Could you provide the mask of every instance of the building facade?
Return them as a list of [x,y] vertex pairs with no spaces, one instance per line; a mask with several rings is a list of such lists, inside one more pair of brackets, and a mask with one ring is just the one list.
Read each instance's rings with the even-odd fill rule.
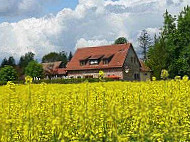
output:
[[143,60],[140,60],[141,66],[140,73],[140,77],[141,81],[146,81],[151,79],[152,77],[152,70],[151,72],[150,68],[148,68],[145,64]]
[[99,78],[99,71],[103,71],[104,73],[104,77],[109,78],[120,80],[137,81],[145,81],[151,78],[151,73],[149,68],[145,66],[144,62],[141,60],[139,60],[137,55],[132,45],[133,44],[127,43],[129,44],[110,45],[106,46],[94,47],[79,48],[76,52],[71,60],[67,65],[65,69],[61,61],[49,63],[42,63],[43,67],[46,78]]
[[111,78],[125,80],[133,81],[135,80],[140,81],[141,79],[141,70],[142,68],[141,63],[132,45],[133,44],[128,43],[128,44],[113,45],[96,47],[89,47],[77,49],[77,50],[72,59],[68,64],[66,68],[68,78],[98,78],[99,76],[99,72],[100,70],[104,72],[104,76],[107,78]]

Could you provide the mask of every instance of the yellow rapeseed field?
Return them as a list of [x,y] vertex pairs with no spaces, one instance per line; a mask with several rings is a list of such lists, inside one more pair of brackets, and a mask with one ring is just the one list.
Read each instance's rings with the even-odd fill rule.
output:
[[93,142],[101,141],[108,142],[117,141],[121,142],[132,141],[190,141],[190,81],[175,79],[177,80],[165,81],[129,82],[111,82],[87,83],[67,85],[53,84],[47,84],[43,83],[39,85],[30,84],[30,80],[26,85],[16,85],[9,83],[5,86],[0,87],[0,141],[3,142],[29,142],[27,141],[36,142],[50,142],[63,142],[72,141],[76,142],[81,141],[89,141]]

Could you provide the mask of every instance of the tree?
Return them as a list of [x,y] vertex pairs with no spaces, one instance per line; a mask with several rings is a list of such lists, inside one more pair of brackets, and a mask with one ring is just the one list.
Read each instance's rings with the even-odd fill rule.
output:
[[25,75],[26,75],[30,76],[34,78],[34,77],[41,78],[43,77],[43,69],[41,64],[40,64],[36,61],[33,61],[29,62],[29,63],[25,69]]
[[1,67],[5,67],[5,65],[14,66],[15,66],[15,60],[13,56],[10,56],[7,61],[7,58],[4,58],[1,64]]
[[169,66],[169,69],[172,74],[171,76],[174,78],[176,76],[181,76],[188,75],[189,77],[190,73],[190,67],[188,63],[186,58],[182,57],[181,57],[177,59]]
[[15,64],[15,60],[13,56],[10,56],[8,60],[8,65],[13,66],[17,65]]
[[71,61],[72,57],[73,57],[72,52],[70,52],[68,57],[68,61]]
[[166,12],[164,14],[164,24],[163,28],[164,28],[162,35],[166,36],[166,38],[169,34],[170,35],[174,33],[176,29],[176,27],[175,20],[177,19],[170,14],[169,13],[166,9]]
[[35,54],[31,52],[26,53],[23,57],[22,55],[19,62],[19,65],[21,68],[25,68],[28,64],[29,62],[34,61],[34,58]]
[[152,43],[152,40],[150,36],[146,30],[142,30],[141,34],[138,39],[139,43],[139,45],[142,49],[143,51],[142,52],[144,62],[147,58],[147,52]]
[[5,65],[8,65],[8,61],[7,58],[5,58],[2,60],[1,67],[5,67]]
[[178,76],[190,75],[190,7],[188,6],[187,5],[181,13],[177,16],[173,16],[167,11],[165,12],[164,17],[164,25],[160,36],[156,41],[152,47],[150,49],[148,53],[148,58],[147,65],[152,69],[154,74],[159,75],[158,73],[161,69],[165,69],[168,70],[170,79],[171,78],[175,78],[173,77]]
[[13,81],[17,80],[18,76],[16,70],[11,66],[6,66],[0,70],[0,81]]
[[63,51],[59,53],[55,52],[52,52],[44,56],[43,55],[42,62],[43,63],[54,62],[58,61],[62,61],[64,66],[66,66],[67,62],[67,54]]
[[154,45],[149,48],[151,49],[149,49],[147,54],[148,58],[146,61],[146,65],[151,68],[152,71],[153,69],[153,76],[154,76],[159,79],[160,79],[161,70],[167,68],[167,64],[168,54],[166,47],[165,41],[164,41],[163,37],[158,38],[160,39],[155,39],[155,43]]
[[119,37],[119,38],[115,40],[114,44],[123,44],[128,43],[127,39],[124,37]]

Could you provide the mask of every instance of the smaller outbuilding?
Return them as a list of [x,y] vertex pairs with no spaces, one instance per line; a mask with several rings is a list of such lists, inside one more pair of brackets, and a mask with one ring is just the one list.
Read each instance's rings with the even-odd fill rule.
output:
[[56,62],[42,63],[43,68],[45,76],[47,77],[45,78],[53,78],[62,77],[66,76],[67,72],[66,73],[66,68],[63,67],[65,66],[64,63],[62,61],[58,61]]
[[141,65],[140,72],[140,77],[141,81],[145,81],[150,80],[152,76],[152,72],[149,67],[146,66],[144,61],[143,60],[139,60]]

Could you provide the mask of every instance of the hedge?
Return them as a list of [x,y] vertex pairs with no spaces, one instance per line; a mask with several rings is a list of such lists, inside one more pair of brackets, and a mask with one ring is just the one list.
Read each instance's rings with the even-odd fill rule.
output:
[[[87,79],[81,78],[77,79],[52,79],[54,80],[47,79],[49,80],[45,79],[39,80],[34,80],[33,83],[35,84],[39,84],[43,82],[47,83],[48,84],[71,84],[82,83],[86,81],[91,82],[97,82],[101,81],[97,78],[89,78]],[[13,81],[13,83],[18,84],[24,84],[24,81]],[[114,79],[104,78],[103,81],[106,82],[110,81],[114,81]],[[8,83],[5,81],[0,81],[0,86],[5,85]]]
[[[75,78],[71,79],[60,79],[46,80],[37,80],[33,81],[33,83],[38,84],[42,83],[43,82],[47,83],[48,84],[72,84],[81,83],[86,81],[91,82],[97,82],[101,81],[97,78],[90,78],[86,79],[82,78],[74,79]],[[112,79],[104,78],[104,80],[102,81],[106,82],[111,81],[115,81]]]

